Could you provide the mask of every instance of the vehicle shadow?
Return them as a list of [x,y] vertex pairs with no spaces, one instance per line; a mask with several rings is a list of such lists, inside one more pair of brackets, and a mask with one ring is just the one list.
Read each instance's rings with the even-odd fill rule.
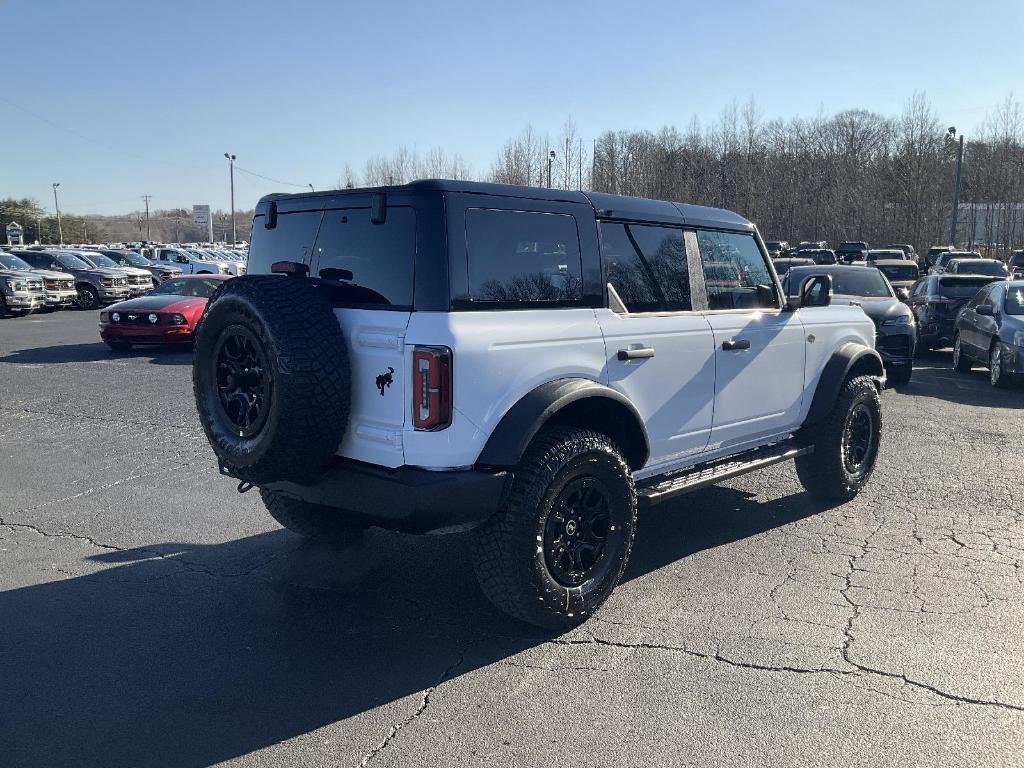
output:
[[192,365],[192,350],[191,346],[175,347],[138,347],[125,352],[115,352],[102,342],[58,345],[15,350],[0,358],[0,363],[27,364],[34,365],[79,363],[104,361],[121,358],[148,358],[151,363],[159,365]]
[[947,350],[933,351],[921,355],[914,363],[914,369],[910,383],[895,388],[897,392],[920,397],[927,397],[957,404],[989,408],[1018,409],[1024,408],[1024,389],[1019,385],[1003,389],[990,386],[987,369],[979,365],[966,372],[955,371],[952,367],[952,352]]
[[[0,711],[4,712],[0,751],[6,765],[200,766],[230,759],[381,707],[362,723],[344,732],[360,751],[370,749],[422,702],[421,693],[439,682],[500,661],[553,636],[510,620],[491,607],[476,587],[469,562],[470,535],[411,537],[372,529],[358,542],[336,550],[306,543],[287,531],[278,530],[213,545],[172,543],[96,554],[86,559],[103,570],[0,593]],[[688,554],[754,535],[820,511],[804,494],[763,503],[738,490],[711,487],[643,517],[627,579],[636,579]]]

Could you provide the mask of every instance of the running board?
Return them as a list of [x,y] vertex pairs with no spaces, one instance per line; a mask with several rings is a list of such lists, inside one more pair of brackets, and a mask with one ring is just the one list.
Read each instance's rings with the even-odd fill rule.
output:
[[792,439],[781,443],[698,465],[681,471],[662,479],[654,478],[637,488],[638,503],[646,507],[671,499],[676,496],[692,491],[759,469],[796,458],[813,452],[814,446],[800,446]]

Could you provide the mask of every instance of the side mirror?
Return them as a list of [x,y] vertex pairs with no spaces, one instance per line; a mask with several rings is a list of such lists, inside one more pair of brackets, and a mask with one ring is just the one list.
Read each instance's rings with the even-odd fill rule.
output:
[[992,306],[987,304],[979,304],[975,309],[976,314],[980,316],[993,316],[994,312]]
[[828,274],[807,276],[801,283],[798,297],[790,297],[787,303],[787,309],[793,310],[804,307],[825,307],[831,305],[832,289],[832,279]]

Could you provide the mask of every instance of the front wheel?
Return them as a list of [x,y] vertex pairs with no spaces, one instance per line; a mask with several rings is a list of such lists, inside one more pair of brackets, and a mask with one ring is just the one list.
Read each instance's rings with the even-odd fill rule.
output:
[[475,533],[474,568],[482,591],[499,609],[522,621],[546,628],[565,629],[581,624],[602,605],[619,581],[631,551],[636,523],[636,494],[631,472],[616,445],[606,435],[587,429],[556,427],[543,431],[528,448],[516,470],[508,501]]
[[831,501],[845,502],[854,498],[867,483],[873,471],[879,450],[882,427],[881,406],[877,389],[872,379],[864,375],[848,380],[843,387],[831,412],[823,421],[815,424],[799,437],[814,446],[814,451],[796,459],[797,474],[804,488],[814,496]]
[[95,309],[101,304],[97,290],[91,286],[86,285],[78,287],[78,294],[76,303],[79,308],[85,310],[90,310]]

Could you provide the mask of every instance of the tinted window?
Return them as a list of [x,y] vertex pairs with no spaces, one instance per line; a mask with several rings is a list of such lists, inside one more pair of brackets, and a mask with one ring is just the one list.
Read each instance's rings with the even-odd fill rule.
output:
[[1024,315],[1024,290],[1019,285],[1011,288],[1007,291],[1005,303],[1005,310],[1006,314],[1015,315]]
[[569,215],[497,210],[471,209],[466,213],[466,228],[470,298],[474,301],[526,303],[541,302],[578,302],[582,297],[582,269],[577,229],[574,217]]
[[771,274],[752,234],[698,231],[697,236],[705,278],[709,309],[740,309],[778,306]]
[[309,264],[313,246],[321,216],[321,212],[299,212],[278,215],[276,227],[268,230],[264,225],[264,219],[262,215],[255,217],[252,228],[250,252],[249,272],[257,274],[269,274],[273,263],[279,261],[294,261]]
[[682,231],[676,228],[652,226],[603,223],[601,227],[601,250],[606,279],[614,288],[630,312],[674,311],[689,311],[692,307],[688,270]]
[[879,265],[877,268],[891,280],[905,281],[910,280],[915,280],[919,275],[919,270],[912,262],[905,265]]
[[[345,284],[347,289],[342,300],[350,303],[409,308],[413,305],[413,280],[415,256],[416,219],[414,209],[404,206],[388,206],[384,223],[375,224],[370,221],[370,208],[325,211],[314,250],[316,261],[314,267],[318,276]],[[333,274],[324,270],[338,270]]]
[[992,281],[984,278],[958,277],[943,277],[938,282],[938,293],[944,296],[952,298],[968,298],[973,296],[982,287]]
[[958,261],[954,266],[954,271],[960,273],[994,276],[1004,276],[1008,273],[1006,267],[1000,262],[995,262],[979,260]]
[[21,270],[31,269],[31,265],[15,255],[0,252],[0,265],[3,265],[6,269]]

